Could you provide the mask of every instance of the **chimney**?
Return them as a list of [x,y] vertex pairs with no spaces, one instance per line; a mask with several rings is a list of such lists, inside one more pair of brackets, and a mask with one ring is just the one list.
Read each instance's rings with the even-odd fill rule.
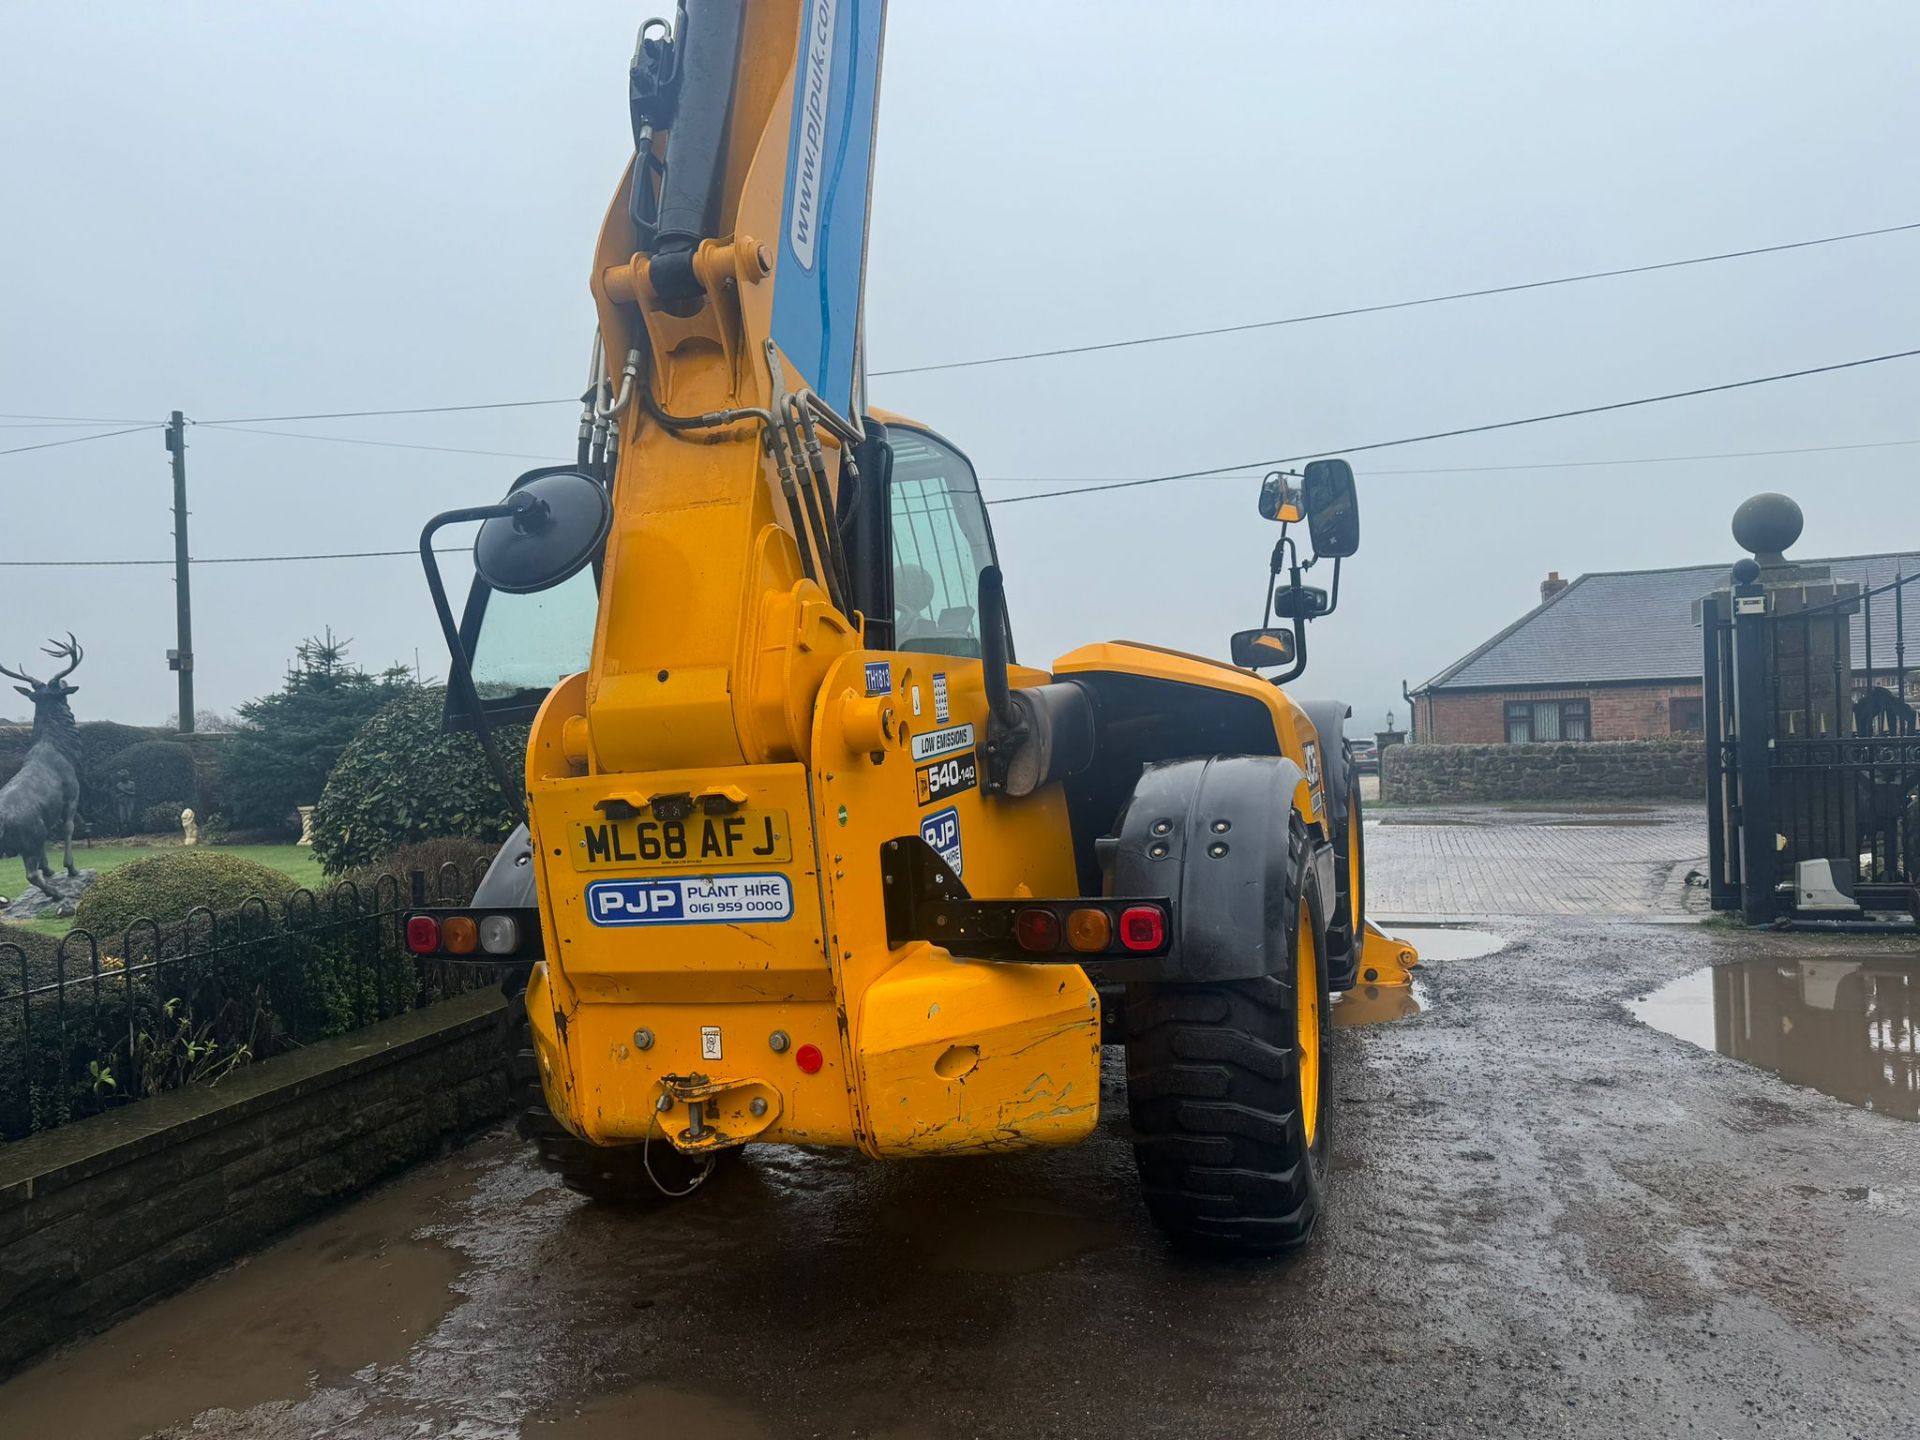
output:
[[1557,571],[1551,571],[1539,587],[1542,604],[1551,600],[1568,588],[1570,582],[1563,579]]

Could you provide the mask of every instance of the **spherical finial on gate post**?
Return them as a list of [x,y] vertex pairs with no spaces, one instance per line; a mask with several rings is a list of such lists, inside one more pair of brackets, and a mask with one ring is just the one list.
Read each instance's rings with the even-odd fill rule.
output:
[[1790,497],[1776,492],[1765,492],[1748,498],[1736,510],[1732,519],[1732,534],[1741,547],[1753,553],[1762,567],[1786,565],[1783,551],[1797,541],[1803,531],[1804,519],[1800,506]]

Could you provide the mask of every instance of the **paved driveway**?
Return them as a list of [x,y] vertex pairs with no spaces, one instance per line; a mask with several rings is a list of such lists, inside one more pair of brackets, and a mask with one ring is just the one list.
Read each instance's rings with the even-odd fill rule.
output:
[[1532,811],[1493,807],[1376,809],[1367,816],[1368,909],[1376,918],[1556,915],[1681,916],[1698,909],[1703,892],[1684,884],[1688,869],[1705,869],[1707,849],[1705,811],[1697,805],[1603,811]]

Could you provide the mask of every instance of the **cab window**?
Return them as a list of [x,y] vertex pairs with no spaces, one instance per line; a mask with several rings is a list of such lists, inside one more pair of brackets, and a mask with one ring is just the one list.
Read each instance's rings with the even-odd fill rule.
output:
[[[550,689],[564,677],[589,668],[599,595],[591,566],[551,589],[531,594],[498,593],[475,579],[461,626],[461,637],[470,661],[476,691],[490,718],[502,722],[530,719]],[[449,728],[464,728],[465,718],[449,694]]]
[[886,431],[893,458],[889,494],[896,649],[977,658],[981,652],[977,612],[978,576],[994,559],[992,540],[973,468],[962,455],[927,432],[891,424]]

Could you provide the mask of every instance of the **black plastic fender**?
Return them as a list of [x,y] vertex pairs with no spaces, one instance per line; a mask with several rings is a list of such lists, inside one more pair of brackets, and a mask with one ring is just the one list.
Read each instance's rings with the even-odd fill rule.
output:
[[1173,903],[1174,942],[1166,956],[1124,973],[1124,979],[1205,982],[1254,979],[1283,971],[1305,865],[1318,866],[1321,896],[1332,898],[1333,870],[1330,845],[1297,845],[1291,823],[1293,797],[1304,772],[1285,757],[1233,755],[1184,759],[1146,767],[1121,816],[1114,836],[1101,843],[1109,895],[1166,895]]

